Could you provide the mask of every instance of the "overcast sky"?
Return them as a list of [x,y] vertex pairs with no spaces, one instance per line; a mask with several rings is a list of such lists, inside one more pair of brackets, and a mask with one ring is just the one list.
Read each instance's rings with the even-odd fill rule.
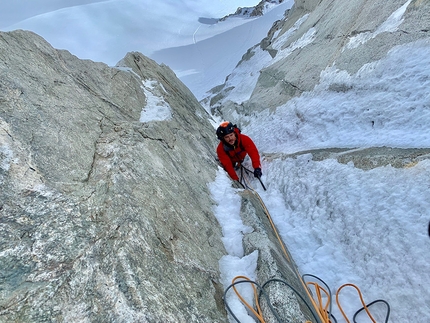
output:
[[220,18],[235,12],[238,7],[247,7],[257,5],[260,0],[166,0],[162,1],[144,0],[63,0],[0,0],[0,31],[7,31],[20,29],[33,31],[44,38],[55,48],[68,50],[79,58],[105,62],[110,65],[114,65],[130,51],[138,51],[147,56],[158,50],[191,44],[227,30],[233,28],[232,24],[239,25],[245,23],[245,19],[236,19],[227,23],[218,24],[216,33],[210,25],[200,23],[202,18]]
[[[67,50],[81,59],[88,59],[114,66],[129,52],[136,51],[172,68],[186,85],[199,97],[206,91],[222,82],[249,48],[260,42],[275,21],[282,18],[284,11],[291,7],[292,0],[286,1],[276,9],[259,18],[234,18],[215,24],[207,23],[235,12],[240,7],[253,7],[261,0],[165,0],[161,1],[139,0],[0,0],[0,31],[9,31],[20,29],[33,31],[49,42],[54,48]],[[203,41],[215,38],[207,53]],[[217,78],[205,71],[215,66],[217,70]],[[217,46],[220,51],[214,51],[213,46]]]
[[[103,2],[120,2],[123,0],[36,0],[0,0],[0,28],[5,28],[26,19],[39,15],[61,9],[70,7]],[[156,2],[171,5],[176,4],[181,7],[186,6],[200,6],[207,7],[209,10],[221,12],[230,13],[233,8],[248,6],[253,6],[260,2],[257,0],[179,0],[173,1],[167,0],[158,1]],[[146,4],[151,5],[151,1],[147,0],[141,0],[140,2]]]
[[20,21],[38,15],[68,7],[100,2],[109,1],[109,0],[45,0],[2,0],[0,3],[0,28],[3,28],[19,22]]

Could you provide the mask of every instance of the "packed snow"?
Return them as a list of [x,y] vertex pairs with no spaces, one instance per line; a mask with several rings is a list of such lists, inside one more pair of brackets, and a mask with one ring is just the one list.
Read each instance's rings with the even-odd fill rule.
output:
[[[390,322],[428,322],[430,318],[427,308],[430,298],[426,283],[430,278],[430,265],[423,255],[429,252],[430,242],[426,228],[430,219],[429,200],[430,160],[411,163],[406,168],[379,167],[366,171],[354,167],[353,163],[342,164],[333,159],[317,162],[312,160],[312,154],[304,154],[295,158],[287,158],[287,154],[315,149],[338,147],[358,150],[369,147],[429,148],[430,142],[427,126],[430,122],[430,95],[428,91],[430,84],[430,38],[394,48],[382,60],[365,65],[354,76],[331,65],[321,73],[319,84],[311,91],[291,100],[274,111],[263,111],[251,116],[242,116],[233,122],[243,123],[242,131],[253,138],[263,155],[263,180],[268,188],[266,192],[257,185],[257,191],[264,201],[284,241],[290,250],[301,272],[318,276],[331,287],[333,294],[344,283],[353,283],[360,288],[367,303],[377,299],[385,299],[391,305]],[[277,59],[256,48],[252,59],[239,65],[230,75],[226,86],[236,86],[226,99],[240,103],[248,99],[258,76],[258,70],[274,63]],[[345,289],[340,294],[341,304],[350,320],[361,305],[356,291]],[[400,25],[408,1],[382,25],[393,31]],[[305,47],[315,31],[313,27],[301,40],[282,50],[281,55],[288,55],[294,46]],[[383,303],[371,308],[377,322],[384,322],[387,309]],[[339,322],[344,320],[336,305],[332,311]],[[250,265],[245,263],[237,275],[247,272]],[[370,322],[364,312],[358,318],[360,322]],[[294,33],[296,25],[282,37]],[[250,317],[242,317],[243,322],[247,322]],[[227,266],[224,271],[231,273]],[[304,22],[305,16],[297,24]]]
[[[259,113],[259,118],[249,117],[251,125],[246,129],[264,151],[289,153],[311,149],[338,147],[346,148],[384,146],[408,148],[421,148],[430,147],[430,134],[427,129],[430,122],[430,96],[428,89],[430,82],[430,70],[429,39],[393,48],[384,59],[364,65],[356,74],[350,75],[345,71],[339,70],[333,65],[321,73],[320,82],[312,92],[305,93],[277,108],[276,114],[265,111]],[[349,89],[346,91],[336,91],[331,88]],[[265,129],[278,129],[270,134]]]
[[[380,146],[399,147],[430,147],[428,128],[430,121],[430,38],[394,48],[380,61],[368,64],[352,75],[333,66],[326,68],[314,90],[290,101],[273,112],[264,111],[256,116],[240,116],[232,122],[248,124],[241,129],[254,140],[263,157],[263,181],[268,189],[264,191],[257,183],[256,187],[301,272],[318,276],[326,282],[334,292],[345,283],[357,284],[366,302],[384,298],[391,306],[390,322],[430,322],[430,295],[427,285],[430,280],[430,264],[424,256],[429,253],[430,245],[427,228],[430,217],[430,161],[424,160],[404,168],[378,167],[367,171],[356,168],[352,163],[342,164],[333,159],[315,162],[310,153],[291,158],[285,154],[334,147],[357,149]],[[178,64],[173,69],[199,99],[210,89],[231,73],[228,84],[236,87],[228,98],[240,103],[248,99],[261,69],[288,55],[294,48],[285,48],[274,59],[257,47],[251,60],[233,68],[247,49],[258,43],[265,34],[255,36],[245,30],[267,30],[294,1],[287,1],[271,10],[264,17],[250,19],[236,18],[224,23],[211,24],[215,19],[236,11],[236,7],[256,5],[259,1],[200,1],[190,0],[157,2],[124,0],[98,1],[57,1],[53,9],[53,1],[43,0],[38,8],[13,5],[17,0],[0,3],[0,13],[8,9],[12,17],[1,30],[20,28],[33,30],[44,37],[56,48],[64,48],[81,58],[87,58],[113,65],[129,51],[139,51],[148,56],[165,54],[164,63]],[[215,203],[214,212],[222,228],[227,255],[220,259],[221,278],[226,289],[234,276],[243,275],[255,280],[257,252],[244,256],[240,241],[251,229],[242,223],[239,216],[240,198],[224,171],[219,169],[216,179],[209,187]],[[376,32],[392,32],[401,24],[403,14],[411,1],[406,1]],[[355,292],[347,290],[342,293],[342,305],[350,318],[361,305]],[[229,298],[230,305],[241,322],[255,322],[238,301]],[[165,113],[157,116],[142,112],[142,118],[168,118],[170,109],[154,99],[146,107],[162,106]],[[292,46],[305,47],[313,38],[316,29],[310,29],[308,33]],[[368,34],[366,39],[351,38],[348,46],[358,47],[376,34]],[[378,305],[371,313],[382,323],[386,308]],[[142,84],[142,89],[150,99],[154,83]],[[244,33],[242,46],[237,46],[239,33]],[[282,35],[286,38],[297,29],[297,25]],[[335,307],[334,313],[339,322],[344,321]],[[368,322],[363,315],[359,316],[360,322]],[[333,91],[342,87],[347,91]]]
[[[158,121],[169,120],[172,116],[171,107],[164,99],[163,93],[167,93],[163,86],[159,82],[152,80],[143,81],[142,88],[145,94],[146,100],[146,105],[142,109],[141,113],[140,122]],[[162,92],[160,94],[160,87]]]

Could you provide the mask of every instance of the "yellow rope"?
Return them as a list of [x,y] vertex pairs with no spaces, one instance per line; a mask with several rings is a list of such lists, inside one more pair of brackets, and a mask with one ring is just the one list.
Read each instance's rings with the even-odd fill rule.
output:
[[[237,276],[232,279],[232,282],[233,288],[236,294],[241,301],[256,317],[259,321],[261,323],[265,323],[264,316],[263,318],[261,307],[260,307],[258,295],[256,287],[252,284],[255,302],[257,309],[257,311],[245,300],[237,290],[235,286],[235,282],[239,279],[243,279],[247,281],[251,281],[248,277],[244,276]],[[307,320],[305,323],[311,323],[313,322]],[[329,322],[331,321],[326,321]]]

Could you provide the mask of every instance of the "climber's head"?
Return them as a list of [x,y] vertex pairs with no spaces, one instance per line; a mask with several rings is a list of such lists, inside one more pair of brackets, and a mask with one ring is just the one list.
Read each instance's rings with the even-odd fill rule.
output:
[[235,131],[236,126],[231,123],[232,122],[225,121],[220,124],[216,132],[218,139],[223,141],[230,145],[234,145],[236,141],[237,137]]

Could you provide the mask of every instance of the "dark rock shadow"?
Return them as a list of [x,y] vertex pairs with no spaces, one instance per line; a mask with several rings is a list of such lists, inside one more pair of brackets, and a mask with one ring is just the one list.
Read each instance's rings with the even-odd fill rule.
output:
[[219,22],[219,19],[217,18],[213,18],[199,17],[198,22],[203,23],[201,24],[213,25]]

